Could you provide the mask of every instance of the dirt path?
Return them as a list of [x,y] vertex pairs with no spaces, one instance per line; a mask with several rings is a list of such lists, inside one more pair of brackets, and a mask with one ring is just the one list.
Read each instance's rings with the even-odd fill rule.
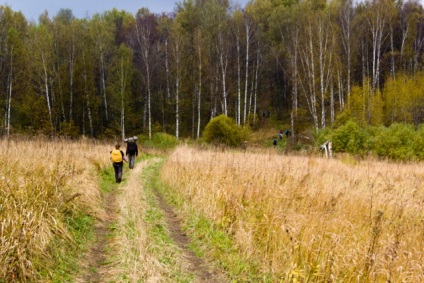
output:
[[94,243],[89,252],[85,255],[82,266],[82,277],[76,279],[76,282],[104,282],[103,275],[100,271],[102,267],[107,259],[106,253],[106,249],[110,233],[109,228],[115,221],[117,216],[117,210],[116,191],[109,191],[111,192],[104,193],[102,202],[105,210],[105,218],[97,220],[94,228],[95,238]]
[[[95,229],[95,234],[96,240],[88,253],[83,259],[81,277],[74,282],[107,282],[108,275],[111,271],[111,265],[107,266],[106,262],[111,254],[119,258],[116,253],[120,251],[109,250],[115,246],[109,230],[113,223],[120,217],[122,213],[119,209],[119,203],[128,200],[123,199],[119,192],[132,190],[136,189],[141,195],[143,190],[140,183],[141,177],[144,168],[150,164],[153,160],[149,160],[138,163],[133,170],[125,170],[124,177],[126,173],[127,182],[121,184],[117,188],[103,194],[103,202],[104,208],[107,216],[96,224]],[[164,216],[165,224],[176,246],[180,249],[183,256],[183,260],[187,262],[187,272],[194,274],[194,282],[220,283],[227,282],[222,275],[212,271],[209,264],[194,254],[189,248],[190,241],[181,228],[181,223],[179,219],[172,209],[158,192],[155,191],[158,205]],[[139,262],[136,264],[143,264],[143,262]],[[145,231],[140,232],[145,234]],[[145,281],[150,282],[151,280]]]
[[182,251],[184,256],[187,260],[189,264],[188,267],[190,272],[196,276],[195,282],[216,283],[221,283],[226,282],[223,275],[216,272],[211,269],[209,264],[202,259],[196,256],[194,252],[189,249],[190,240],[186,235],[181,229],[181,222],[178,217],[174,212],[171,206],[169,206],[160,194],[156,191],[156,196],[159,202],[160,207],[164,213],[166,223],[171,235],[170,235],[174,241]]

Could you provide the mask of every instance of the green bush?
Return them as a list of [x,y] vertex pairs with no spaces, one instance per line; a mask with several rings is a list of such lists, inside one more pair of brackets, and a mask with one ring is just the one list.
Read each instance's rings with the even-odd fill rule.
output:
[[424,125],[423,125],[419,127],[415,134],[414,138],[412,142],[412,146],[416,157],[420,160],[424,160]]
[[152,135],[152,139],[144,138],[142,136],[142,142],[144,146],[150,147],[154,147],[163,149],[172,148],[176,146],[179,142],[177,138],[175,136],[165,133],[157,132],[159,133],[155,133]]
[[413,160],[417,158],[414,149],[415,131],[413,125],[397,124],[393,124],[389,127],[379,127],[379,129],[376,133],[372,140],[373,148],[374,153],[381,157],[387,157],[391,159],[402,160]]
[[205,129],[202,136],[203,141],[214,144],[224,144],[228,146],[240,146],[247,138],[248,134],[248,130],[244,129],[240,126],[237,125],[233,119],[224,115],[220,115],[210,120]]
[[328,128],[324,128],[326,129],[322,129],[312,134],[312,136],[315,142],[315,146],[319,148],[322,144],[331,139],[331,130]]
[[365,144],[367,139],[367,135],[366,131],[361,128],[355,121],[349,120],[343,125],[338,128],[332,133],[331,138],[333,143],[333,147],[335,151],[341,152],[345,152],[353,154],[365,154],[366,150]]

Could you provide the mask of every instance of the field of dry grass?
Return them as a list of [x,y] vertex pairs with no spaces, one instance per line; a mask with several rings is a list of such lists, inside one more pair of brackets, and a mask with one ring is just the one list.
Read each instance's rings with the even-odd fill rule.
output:
[[33,281],[38,277],[37,270],[50,270],[49,246],[54,236],[64,241],[72,241],[66,223],[65,215],[77,211],[83,211],[95,217],[100,218],[104,217],[103,212],[99,206],[100,194],[98,170],[110,164],[108,154],[111,145],[103,145],[93,141],[84,141],[42,140],[17,139],[15,140],[0,140],[0,277],[7,282],[18,281]]
[[424,164],[400,164],[372,161],[342,160],[282,155],[272,151],[259,153],[201,150],[188,147],[180,147],[168,158],[162,173],[163,180],[186,198],[192,206],[201,211],[218,226],[230,233],[245,257],[261,261],[262,272],[272,274],[272,281],[297,282],[424,282]]

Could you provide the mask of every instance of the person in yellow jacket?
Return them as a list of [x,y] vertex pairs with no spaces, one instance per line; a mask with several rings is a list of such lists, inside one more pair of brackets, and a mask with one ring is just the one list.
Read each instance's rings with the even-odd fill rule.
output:
[[122,181],[123,163],[124,161],[127,162],[124,154],[122,150],[120,150],[120,145],[118,142],[115,146],[115,149],[110,152],[111,156],[110,158],[113,164],[115,175],[116,183],[120,183]]

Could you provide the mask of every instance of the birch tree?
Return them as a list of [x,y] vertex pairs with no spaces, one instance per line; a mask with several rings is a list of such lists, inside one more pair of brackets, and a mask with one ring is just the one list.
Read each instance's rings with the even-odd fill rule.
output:
[[86,122],[85,120],[87,119],[89,130],[90,137],[94,137],[95,133],[94,128],[94,115],[96,114],[95,109],[94,100],[94,82],[93,73],[95,64],[93,60],[95,56],[92,48],[91,47],[93,43],[90,39],[89,34],[88,24],[84,20],[81,24],[83,37],[88,39],[83,42],[81,53],[80,63],[78,66],[79,68],[77,73],[80,74],[81,81],[81,85],[83,96],[83,100],[82,100],[84,104],[81,108],[82,114],[82,131],[83,135],[86,135],[86,131],[85,126]]
[[237,55],[237,103],[236,108],[237,106],[236,113],[236,124],[239,125],[241,124],[241,61],[241,41],[241,29],[240,24],[243,16],[242,11],[238,10],[237,9],[233,15],[232,27],[234,35],[236,40],[235,40]]
[[115,27],[111,24],[106,21],[101,15],[97,14],[89,21],[90,27],[90,35],[94,44],[95,49],[96,53],[95,55],[98,60],[99,84],[100,94],[103,100],[103,112],[106,125],[107,126],[109,121],[108,104],[108,100],[106,90],[107,73],[108,65],[109,64],[108,60],[112,51],[114,36]]
[[374,92],[378,90],[380,86],[381,64],[383,53],[384,45],[389,36],[389,25],[392,20],[393,14],[393,2],[389,0],[380,0],[371,2],[365,15],[366,22],[368,26],[371,37],[372,48],[371,55],[372,66],[371,73],[371,83],[372,91]]
[[52,97],[50,90],[51,90],[51,81],[53,61],[53,43],[51,34],[49,34],[46,28],[42,23],[37,27],[32,27],[30,36],[32,40],[31,46],[32,54],[33,54],[32,69],[34,71],[34,75],[37,79],[36,86],[40,94],[44,94],[46,105],[48,112],[48,118],[50,125],[51,131],[54,132],[53,120]]
[[120,120],[121,139],[125,139],[125,123],[126,117],[125,115],[127,106],[129,102],[128,101],[130,89],[130,85],[132,76],[132,63],[133,57],[132,50],[127,47],[123,44],[121,44],[114,57],[111,68],[111,78],[114,83],[109,85],[111,93],[116,94],[113,100],[118,109]]
[[197,123],[196,138],[199,139],[200,137],[202,111],[201,113],[202,105],[202,100],[203,78],[203,68],[204,54],[203,47],[205,40],[201,29],[196,29],[194,36],[194,44],[196,52],[197,58],[197,83],[196,88],[197,114]]
[[353,41],[352,32],[353,26],[352,28],[353,14],[353,0],[348,0],[341,3],[339,15],[339,19],[341,34],[340,32],[342,46],[345,53],[346,67],[346,79],[347,95],[349,99],[351,93],[352,61],[352,55]]
[[171,54],[173,65],[171,74],[172,73],[174,84],[175,108],[175,135],[177,139],[179,139],[180,133],[180,99],[181,69],[182,52],[181,48],[183,39],[182,38],[182,32],[180,24],[178,21],[174,21],[172,26],[171,47]]
[[155,17],[147,9],[142,9],[137,12],[136,18],[135,31],[135,37],[142,60],[144,79],[146,91],[146,100],[148,124],[148,130],[149,138],[153,137],[152,136],[152,126],[151,99],[152,101],[151,82],[152,74],[154,66],[152,62],[153,58],[152,55],[157,39],[157,23]]
[[230,42],[232,41],[229,37],[230,34],[229,29],[229,17],[226,4],[217,0],[208,2],[205,5],[205,17],[204,15],[205,26],[210,33],[211,39],[213,43],[217,58],[217,63],[219,72],[221,99],[221,105],[222,113],[228,116],[228,96],[227,75],[229,63]]
[[18,31],[14,28],[10,28],[7,35],[7,60],[8,64],[7,68],[8,72],[7,78],[6,99],[6,110],[4,122],[5,124],[6,134],[8,138],[10,137],[11,121],[12,101],[12,97],[14,93],[14,89],[15,83],[18,77],[18,73],[22,72],[23,64],[16,63],[20,61],[22,62],[22,58],[18,58],[23,55],[23,46],[22,42],[19,37]]

